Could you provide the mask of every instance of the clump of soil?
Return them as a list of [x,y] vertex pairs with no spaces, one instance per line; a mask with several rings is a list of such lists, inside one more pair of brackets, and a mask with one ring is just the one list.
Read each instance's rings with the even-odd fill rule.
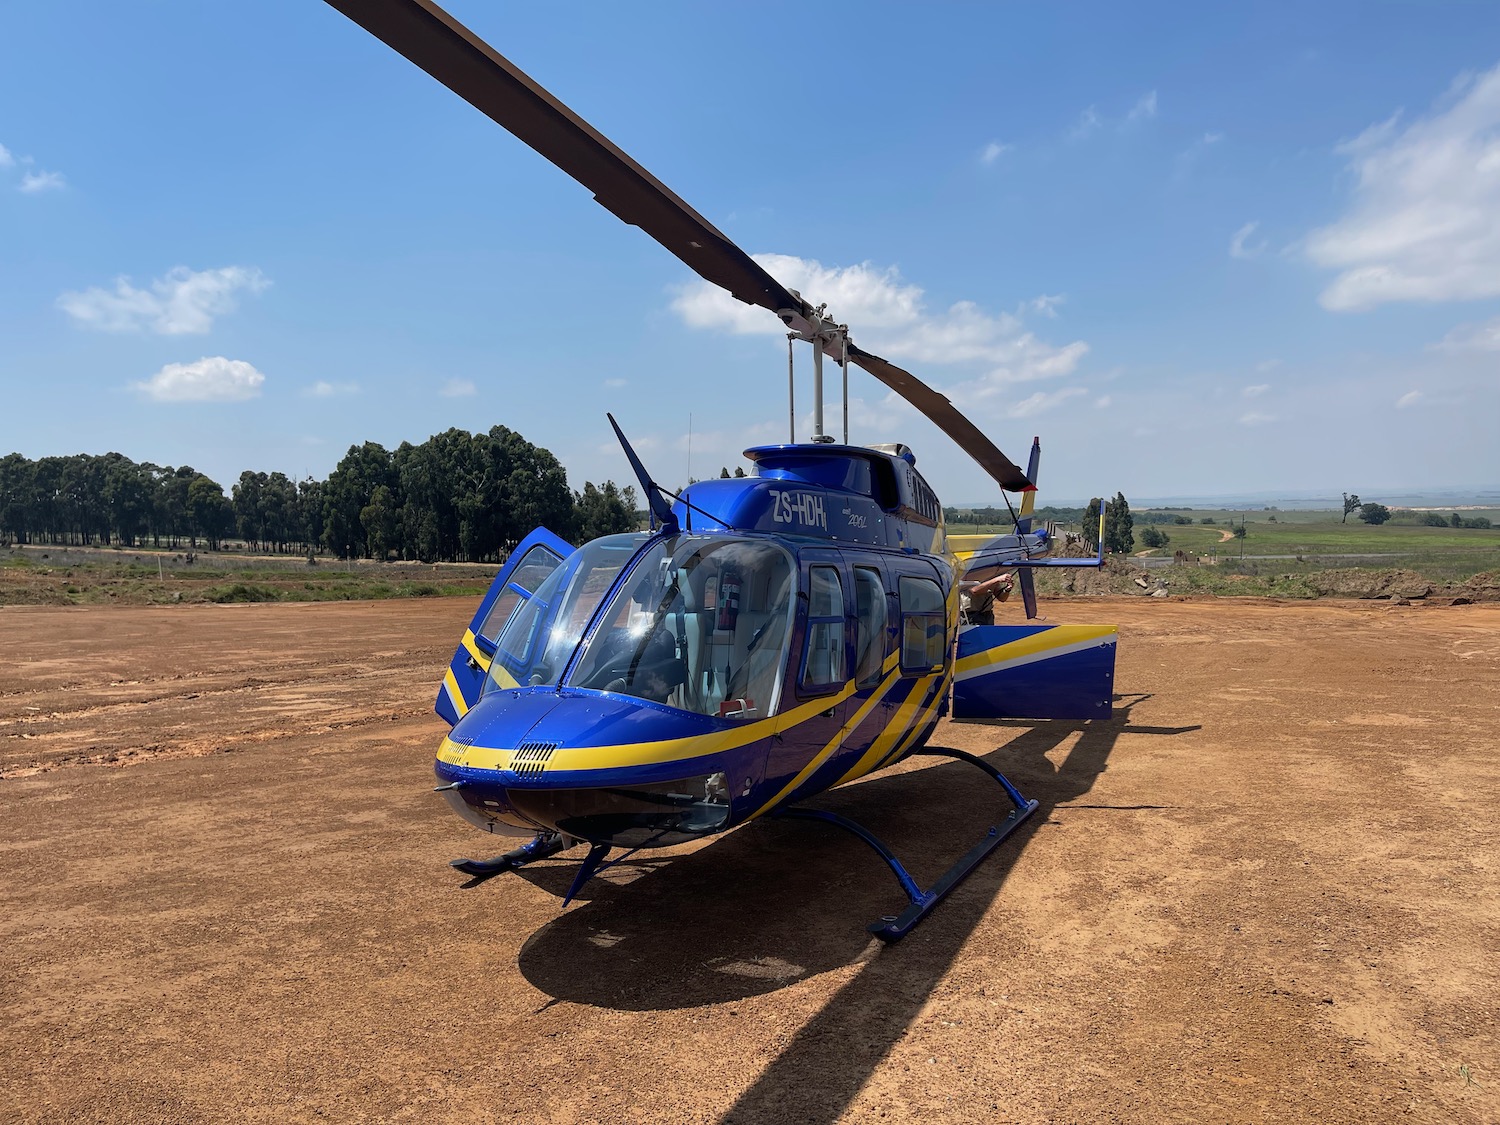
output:
[[1434,583],[1418,573],[1408,570],[1375,570],[1355,568],[1321,570],[1308,575],[1305,579],[1319,595],[1368,599],[1414,600],[1435,599],[1478,601],[1500,601],[1500,572],[1479,573],[1460,583]]

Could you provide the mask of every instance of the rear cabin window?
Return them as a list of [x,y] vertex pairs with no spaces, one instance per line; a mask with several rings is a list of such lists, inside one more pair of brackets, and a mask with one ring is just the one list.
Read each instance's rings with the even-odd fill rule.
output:
[[887,600],[880,572],[872,568],[856,567],[854,571],[857,628],[856,645],[856,685],[862,688],[879,682],[884,661],[887,620]]
[[942,667],[946,640],[946,616],[943,595],[937,583],[929,579],[903,576],[899,579],[899,594],[902,618],[901,664],[903,671],[930,672]]
[[838,570],[832,567],[816,566],[810,570],[809,604],[806,651],[801,682],[803,687],[812,691],[826,691],[842,686],[845,680],[845,606],[841,581]]

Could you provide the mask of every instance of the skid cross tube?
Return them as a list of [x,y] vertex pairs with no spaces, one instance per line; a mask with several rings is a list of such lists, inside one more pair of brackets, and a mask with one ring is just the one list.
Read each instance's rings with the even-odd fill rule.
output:
[[905,867],[885,843],[862,825],[832,812],[790,806],[774,816],[820,821],[850,832],[874,850],[891,870],[908,898],[908,907],[898,915],[883,917],[867,927],[870,932],[887,943],[893,943],[905,936],[960,882],[969,874],[1038,807],[1038,802],[1024,797],[1000,772],[978,757],[962,751],[944,748],[925,748],[917,754],[949,757],[972,764],[991,776],[1002,788],[1014,807],[1005,820],[989,827],[984,837],[945,872],[928,891],[923,891]]

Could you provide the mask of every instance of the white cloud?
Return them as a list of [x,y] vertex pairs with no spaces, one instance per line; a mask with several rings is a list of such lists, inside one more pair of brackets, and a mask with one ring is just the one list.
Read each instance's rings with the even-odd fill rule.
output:
[[1257,384],[1247,386],[1243,388],[1242,393],[1245,397],[1253,398],[1258,397],[1267,392],[1270,388],[1270,384]]
[[1281,359],[1272,358],[1260,362],[1255,365],[1255,370],[1260,373],[1266,373],[1279,368],[1282,364]]
[[1102,123],[1095,106],[1089,105],[1080,115],[1077,121],[1067,134],[1067,139],[1076,141],[1085,139],[1098,129]]
[[628,385],[628,380],[624,378],[615,377],[617,378],[609,378],[604,380],[603,385],[607,388],[615,389],[622,388]]
[[[984,368],[981,385],[992,390],[1005,384],[1070,375],[1090,349],[1081,340],[1059,347],[1039,340],[1016,314],[986,312],[973,302],[960,301],[941,312],[928,311],[921,287],[904,284],[896,268],[880,268],[868,263],[839,268],[787,255],[763,254],[754,259],[782,283],[814,301],[827,301],[832,315],[849,324],[854,340],[869,350],[897,362],[908,361],[931,364],[959,364]],[[671,308],[691,327],[783,337],[786,327],[771,312],[741,302],[708,282],[696,281],[679,288]],[[1061,298],[1038,298],[1049,307]]]
[[1421,391],[1413,390],[1401,396],[1394,405],[1399,409],[1405,409],[1413,406],[1419,403],[1425,397]]
[[1433,349],[1452,353],[1500,351],[1500,316],[1480,324],[1465,323],[1454,328],[1440,341],[1432,346]]
[[321,380],[303,389],[300,393],[302,397],[325,398],[356,393],[360,390],[358,384],[352,381],[336,383]]
[[1306,241],[1306,254],[1316,265],[1340,271],[1320,296],[1320,303],[1330,311],[1362,310],[1390,301],[1438,302],[1500,296],[1500,66],[1478,76],[1461,76],[1429,114],[1402,127],[1399,113],[1336,149],[1348,158],[1356,183],[1351,211],[1335,223],[1311,232]]
[[152,283],[149,290],[135,288],[126,276],[117,279],[113,291],[93,287],[81,292],[64,292],[57,300],[57,305],[81,324],[104,331],[116,332],[151,331],[165,335],[208,333],[216,317],[235,310],[237,291],[261,292],[271,284],[258,269],[234,266],[196,272],[180,265]]
[[1156,117],[1157,111],[1157,92],[1153,90],[1142,96],[1128,112],[1125,120],[1127,124]]
[[477,394],[477,388],[474,382],[468,379],[450,378],[443,383],[438,392],[441,396],[451,398],[472,396]]
[[1058,315],[1056,308],[1066,302],[1066,297],[1063,293],[1054,295],[1042,295],[1024,303],[1023,307],[1025,311],[1037,313],[1056,320]]
[[1012,419],[1028,418],[1045,412],[1070,399],[1088,393],[1081,387],[1065,387],[1053,392],[1038,391],[1007,407],[1004,412],[1005,416]]
[[1182,181],[1190,175],[1198,160],[1202,156],[1211,148],[1224,141],[1224,133],[1211,131],[1204,134],[1176,156],[1174,160],[1173,176],[1175,180]]
[[23,176],[18,188],[22,193],[34,194],[50,190],[59,190],[66,186],[65,177],[60,173],[44,171],[27,171]]
[[15,158],[11,153],[4,145],[0,145],[0,168],[12,167],[15,163]]
[[993,141],[984,147],[980,154],[979,160],[986,165],[994,164],[1001,155],[1011,150],[1013,146]]
[[1112,402],[1112,397],[1108,395],[1103,395],[1096,399],[1094,404],[1096,408],[1106,408],[1110,406]]
[[1258,220],[1247,223],[1236,231],[1231,239],[1229,253],[1232,258],[1244,260],[1253,259],[1263,253],[1267,245],[1265,239],[1260,239],[1253,243],[1248,241],[1259,226]]
[[1272,423],[1276,421],[1276,417],[1269,414],[1258,412],[1252,412],[1242,415],[1239,419],[1240,424],[1248,426],[1254,426]]
[[244,401],[259,396],[266,377],[247,362],[218,356],[204,358],[192,363],[166,365],[148,380],[132,384],[133,388],[159,402],[225,402]]

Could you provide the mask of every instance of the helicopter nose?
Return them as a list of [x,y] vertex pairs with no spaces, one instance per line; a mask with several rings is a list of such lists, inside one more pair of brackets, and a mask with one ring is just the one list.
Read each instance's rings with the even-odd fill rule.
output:
[[744,727],[605,691],[523,690],[486,696],[456,727],[440,752],[436,768],[439,779],[455,787],[444,794],[464,804],[465,819],[498,817],[506,823],[558,831],[575,838],[621,846],[662,845],[688,840],[723,829],[729,821],[732,795],[751,786],[749,763],[764,760],[758,737],[736,737]]

